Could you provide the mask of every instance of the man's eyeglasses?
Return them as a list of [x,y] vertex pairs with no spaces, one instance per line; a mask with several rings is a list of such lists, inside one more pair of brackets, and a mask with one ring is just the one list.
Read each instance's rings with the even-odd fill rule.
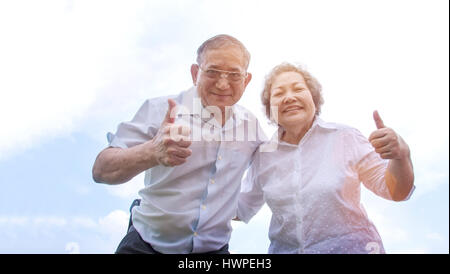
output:
[[204,70],[199,65],[200,70],[202,70],[206,76],[207,77],[211,79],[219,79],[219,77],[223,77],[233,82],[237,82],[241,81],[247,77],[247,72],[242,73],[240,72],[227,71],[223,70],[212,69],[208,69]]

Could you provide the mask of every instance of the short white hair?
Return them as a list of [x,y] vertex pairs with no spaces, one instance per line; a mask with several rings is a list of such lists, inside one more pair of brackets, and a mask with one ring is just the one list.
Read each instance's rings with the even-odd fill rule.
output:
[[249,64],[250,60],[250,54],[242,42],[235,38],[229,35],[225,34],[220,34],[208,39],[204,42],[200,46],[197,51],[197,64],[201,64],[203,60],[204,53],[211,49],[216,49],[231,45],[236,46],[241,49],[245,59],[244,61],[245,69],[248,69]]

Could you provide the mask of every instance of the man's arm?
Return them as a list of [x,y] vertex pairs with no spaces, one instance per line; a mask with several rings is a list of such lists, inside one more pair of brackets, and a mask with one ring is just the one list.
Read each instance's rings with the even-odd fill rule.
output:
[[155,166],[158,164],[155,159],[151,144],[148,142],[129,148],[121,148],[109,147],[100,152],[95,161],[92,172],[94,181],[98,183],[117,184],[125,183],[143,171]]
[[167,166],[182,165],[192,153],[189,147],[191,143],[188,139],[190,129],[184,126],[174,124],[174,110],[177,104],[171,99],[169,99],[169,108],[159,130],[154,138],[144,143],[128,148],[121,148],[109,147],[100,152],[95,161],[92,172],[94,181],[98,183],[115,184],[125,183],[141,172],[160,164]]

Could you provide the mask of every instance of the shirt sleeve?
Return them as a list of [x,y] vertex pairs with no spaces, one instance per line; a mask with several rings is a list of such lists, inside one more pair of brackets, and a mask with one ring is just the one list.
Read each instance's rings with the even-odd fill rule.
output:
[[347,145],[347,151],[350,151],[352,159],[351,162],[355,171],[357,172],[359,179],[364,185],[367,188],[377,195],[389,200],[393,200],[385,181],[385,175],[389,161],[381,158],[380,156],[374,149],[366,137],[361,134],[357,129],[348,129],[346,137]]
[[257,174],[259,162],[259,151],[256,151],[251,165],[242,183],[241,187],[241,191],[239,195],[238,202],[237,217],[246,223],[248,223],[253,216],[259,211],[265,202],[263,192],[259,183],[258,182],[258,174]]
[[[151,139],[156,135],[162,120],[162,114],[159,112],[164,111],[164,103],[156,104],[155,100],[146,100],[130,122],[121,122],[119,125],[115,135],[108,131],[107,136],[110,148],[111,147],[129,148],[145,142]],[[167,111],[167,101],[166,104],[165,108]]]
[[[375,150],[367,138],[364,136],[356,129],[350,129],[351,138],[348,139],[352,141],[351,148],[346,148],[353,152],[355,166],[360,180],[364,185],[367,188],[377,195],[389,200],[393,200],[385,179],[385,174],[388,168],[389,160],[380,158],[381,157]],[[403,201],[408,200],[411,196],[415,189],[414,185],[407,196]]]

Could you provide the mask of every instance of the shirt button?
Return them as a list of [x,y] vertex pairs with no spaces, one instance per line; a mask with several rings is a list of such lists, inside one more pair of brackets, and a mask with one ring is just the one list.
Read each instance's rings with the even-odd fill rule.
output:
[[205,207],[207,206],[203,205],[201,207],[203,210],[207,208]]
[[213,185],[215,183],[214,179],[210,179],[210,181]]
[[196,232],[195,231],[193,235],[196,236],[199,234]]
[[219,160],[223,159],[222,158],[219,154],[218,159]]

